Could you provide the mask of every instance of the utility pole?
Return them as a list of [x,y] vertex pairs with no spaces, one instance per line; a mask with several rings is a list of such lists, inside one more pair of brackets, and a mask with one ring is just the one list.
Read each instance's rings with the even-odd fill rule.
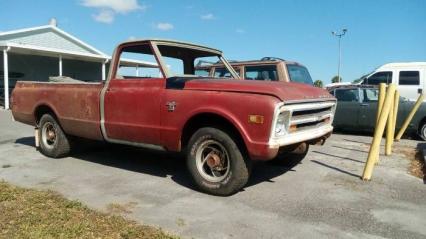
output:
[[338,70],[337,74],[338,78],[338,82],[342,81],[341,80],[340,76],[341,60],[341,40],[342,36],[344,36],[348,30],[346,29],[342,29],[340,32],[332,31],[332,35],[338,37]]

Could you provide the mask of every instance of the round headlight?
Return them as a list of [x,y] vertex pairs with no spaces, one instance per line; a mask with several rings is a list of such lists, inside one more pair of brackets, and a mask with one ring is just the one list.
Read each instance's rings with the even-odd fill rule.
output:
[[275,128],[275,135],[277,136],[281,136],[286,134],[286,126],[287,116],[286,112],[282,112],[278,115]]

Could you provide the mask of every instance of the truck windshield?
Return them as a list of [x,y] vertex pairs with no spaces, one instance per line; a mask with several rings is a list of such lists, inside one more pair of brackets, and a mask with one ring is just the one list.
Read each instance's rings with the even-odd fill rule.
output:
[[290,79],[290,81],[295,82],[303,83],[313,85],[313,82],[311,77],[306,67],[298,65],[292,65],[288,64],[287,67],[288,72]]
[[161,58],[164,65],[166,77],[192,77],[197,76],[206,77],[206,71],[196,71],[200,68],[206,68],[210,65],[219,63],[224,65],[229,71],[233,71],[231,74],[232,78],[238,78],[237,73],[231,69],[229,64],[222,56],[221,53],[215,50],[200,47],[177,43],[168,44],[162,45],[160,42],[157,46],[161,54]]

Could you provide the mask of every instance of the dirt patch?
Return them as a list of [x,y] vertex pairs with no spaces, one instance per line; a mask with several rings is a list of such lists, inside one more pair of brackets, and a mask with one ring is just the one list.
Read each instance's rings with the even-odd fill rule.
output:
[[409,172],[412,175],[422,179],[425,179],[426,175],[426,171],[424,163],[423,154],[421,149],[418,149],[406,147],[402,148],[403,147],[394,147],[394,152],[398,154],[402,154],[404,157],[410,161]]
[[186,225],[185,221],[183,220],[185,219],[179,218],[176,220],[176,224],[180,227],[182,227]]
[[108,204],[106,207],[108,213],[117,214],[127,214],[132,213],[132,209],[138,204],[135,202],[130,202],[125,204],[113,203]]
[[422,179],[426,179],[426,169],[424,164],[423,153],[422,154],[421,150],[417,150],[415,156],[416,157],[412,160],[410,160],[410,173],[413,175]]

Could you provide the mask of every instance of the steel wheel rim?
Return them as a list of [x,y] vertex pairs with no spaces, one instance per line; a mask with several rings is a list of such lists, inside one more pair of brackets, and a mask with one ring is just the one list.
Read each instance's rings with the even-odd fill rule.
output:
[[426,139],[426,124],[424,125],[423,126],[421,132],[422,135],[421,135],[423,139]]
[[[230,169],[230,161],[228,153],[226,149],[222,144],[215,140],[207,140],[202,143],[198,149],[196,153],[196,163],[197,169],[201,176],[205,179],[211,182],[220,182],[229,175]],[[220,164],[217,164],[219,160]]]
[[57,134],[55,126],[51,122],[47,122],[43,125],[42,130],[42,141],[45,147],[51,149],[53,148],[57,141]]

